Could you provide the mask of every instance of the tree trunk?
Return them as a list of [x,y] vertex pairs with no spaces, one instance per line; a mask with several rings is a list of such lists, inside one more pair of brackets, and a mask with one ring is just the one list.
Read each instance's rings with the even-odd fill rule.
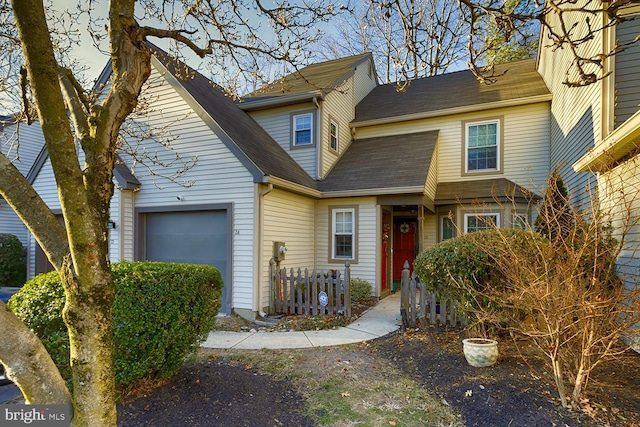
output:
[[72,405],[71,396],[56,366],[40,341],[35,334],[0,302],[0,325],[2,325],[3,342],[0,348],[0,358],[5,366],[7,375],[20,389],[25,399],[28,404],[61,404]]

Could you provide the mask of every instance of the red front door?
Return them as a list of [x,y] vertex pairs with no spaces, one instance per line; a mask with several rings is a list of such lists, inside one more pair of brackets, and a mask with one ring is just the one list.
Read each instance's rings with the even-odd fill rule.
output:
[[393,280],[395,285],[399,285],[403,268],[405,261],[409,262],[410,271],[413,271],[413,262],[417,254],[417,220],[409,218],[398,218],[394,220],[393,235]]

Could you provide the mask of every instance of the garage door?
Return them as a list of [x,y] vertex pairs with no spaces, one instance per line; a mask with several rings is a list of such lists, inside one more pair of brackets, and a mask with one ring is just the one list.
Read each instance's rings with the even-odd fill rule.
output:
[[225,283],[221,312],[229,313],[230,309],[231,288],[227,270],[229,258],[227,211],[222,209],[215,211],[157,212],[144,214],[145,228],[144,259],[152,261],[205,264],[214,266],[220,271]]

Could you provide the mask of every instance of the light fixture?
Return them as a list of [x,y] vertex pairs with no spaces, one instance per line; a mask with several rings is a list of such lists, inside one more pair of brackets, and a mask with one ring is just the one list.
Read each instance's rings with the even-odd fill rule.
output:
[[110,229],[114,229],[116,228],[116,224],[115,221],[111,220],[109,220],[107,224],[107,228]]

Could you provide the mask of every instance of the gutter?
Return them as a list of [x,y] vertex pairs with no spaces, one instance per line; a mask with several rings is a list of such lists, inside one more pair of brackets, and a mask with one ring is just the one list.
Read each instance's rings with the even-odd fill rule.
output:
[[318,91],[306,92],[290,95],[272,95],[274,96],[265,95],[264,99],[249,100],[236,103],[239,108],[244,111],[254,111],[276,107],[309,102],[313,102],[316,98],[324,99],[323,91],[317,90]]
[[616,161],[622,158],[637,148],[638,138],[640,138],[640,109],[626,121],[607,136],[596,146],[592,148],[583,156],[571,166],[577,172],[582,172],[602,170]]
[[424,112],[408,114],[390,117],[384,117],[375,119],[359,121],[355,120],[350,123],[350,127],[354,128],[379,125],[383,125],[407,121],[432,118],[452,115],[466,113],[476,112],[494,109],[518,106],[544,102],[550,102],[553,96],[550,94],[539,95],[525,98],[519,98],[481,104],[476,104]]

